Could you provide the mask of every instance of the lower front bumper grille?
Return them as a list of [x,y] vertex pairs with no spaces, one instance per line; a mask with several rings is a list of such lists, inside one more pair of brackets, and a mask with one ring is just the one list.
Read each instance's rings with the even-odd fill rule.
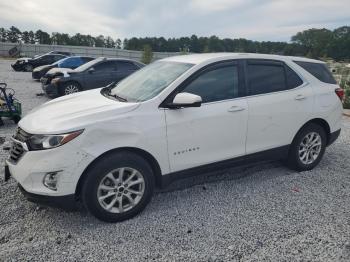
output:
[[10,153],[9,160],[14,163],[17,163],[20,158],[21,158],[25,151],[22,145],[16,142],[13,142],[11,148]]
[[13,136],[12,147],[11,145],[9,160],[10,161],[15,164],[16,163],[18,162],[25,152],[26,151],[23,145],[31,135],[19,127],[18,127],[15,134]]

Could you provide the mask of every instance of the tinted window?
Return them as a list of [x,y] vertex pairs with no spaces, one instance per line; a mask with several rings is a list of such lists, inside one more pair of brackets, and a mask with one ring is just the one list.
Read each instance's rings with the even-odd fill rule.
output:
[[71,66],[71,68],[80,66],[82,63],[81,59],[78,57],[73,57],[71,58],[66,59],[61,63],[58,65],[61,67],[66,67],[70,68]]
[[84,64],[85,63],[86,63],[90,61],[94,60],[94,58],[88,57],[81,57],[81,58]]
[[325,64],[308,62],[294,61],[297,64],[307,71],[319,80],[326,83],[332,84],[336,84],[336,82],[331,73]]
[[132,63],[127,61],[118,61],[117,66],[119,71],[120,70],[124,71],[128,71],[132,70],[132,71],[136,70],[136,66]]
[[295,88],[303,84],[303,82],[299,76],[290,68],[287,66],[285,66],[286,71],[287,85],[289,89]]
[[185,87],[186,88],[182,91],[202,96],[202,103],[224,100],[233,98],[238,97],[238,67],[235,65],[228,65],[230,66],[221,67],[208,71],[202,74]]
[[64,56],[60,55],[56,55],[51,58],[55,61],[56,61],[60,60],[64,58]]
[[107,62],[102,62],[97,65],[94,66],[95,71],[112,71],[116,70],[116,62],[114,61],[105,61]]
[[280,91],[287,89],[286,86],[286,82],[284,68],[283,64],[273,64],[263,63],[259,64],[249,63],[247,66],[249,93],[251,95],[261,94],[273,92]]

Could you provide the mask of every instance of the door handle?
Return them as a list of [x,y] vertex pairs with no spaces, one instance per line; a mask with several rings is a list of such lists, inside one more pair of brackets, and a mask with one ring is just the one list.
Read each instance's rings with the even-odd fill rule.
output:
[[302,95],[303,94],[298,94],[295,98],[295,100],[302,100],[306,99],[306,96]]
[[233,106],[229,108],[228,111],[229,112],[237,112],[245,110],[245,108],[238,106]]

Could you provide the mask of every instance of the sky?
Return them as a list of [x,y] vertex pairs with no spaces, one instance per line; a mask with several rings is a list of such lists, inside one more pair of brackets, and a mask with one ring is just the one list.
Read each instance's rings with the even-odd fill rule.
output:
[[209,36],[214,35],[224,38],[244,38],[261,41],[289,41],[292,36],[300,31],[311,28],[324,28],[333,29],[345,25],[350,26],[350,0],[251,0],[115,0],[0,0],[0,27],[8,28],[13,25],[23,31],[40,29],[49,33],[56,32],[73,34],[78,33],[96,36],[100,34],[114,38],[146,37],[161,36],[166,38],[188,36],[195,34],[199,36]]

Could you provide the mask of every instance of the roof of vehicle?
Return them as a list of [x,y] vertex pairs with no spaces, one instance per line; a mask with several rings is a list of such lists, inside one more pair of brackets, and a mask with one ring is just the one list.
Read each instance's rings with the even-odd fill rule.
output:
[[126,58],[111,58],[103,57],[99,57],[94,60],[103,61],[127,61],[141,63],[139,62],[138,61]]
[[218,61],[216,60],[237,59],[241,58],[252,59],[268,59],[284,61],[300,61],[318,63],[324,63],[323,61],[317,60],[301,57],[290,56],[276,55],[267,54],[247,53],[205,53],[201,54],[193,54],[178,56],[169,57],[161,60],[165,61],[184,62],[182,63],[198,64],[209,61],[213,60]]

